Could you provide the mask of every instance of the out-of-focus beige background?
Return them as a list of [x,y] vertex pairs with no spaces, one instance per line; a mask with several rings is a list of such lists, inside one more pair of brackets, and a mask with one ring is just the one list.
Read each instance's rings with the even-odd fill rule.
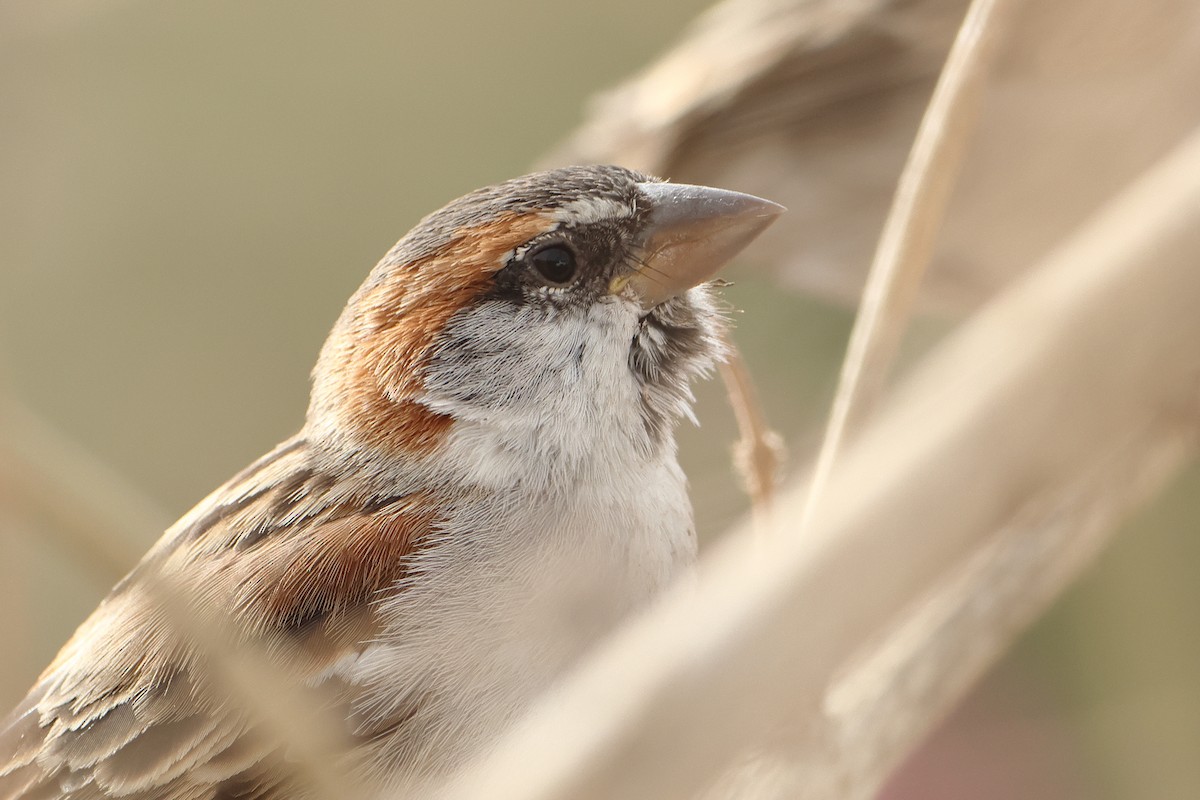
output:
[[[418,217],[468,189],[525,171],[578,124],[589,96],[633,72],[674,41],[705,0],[587,4],[290,3],[279,0],[169,4],[124,0],[12,0],[0,11],[0,385],[142,489],[172,518],[301,423],[311,362],[340,306],[376,260]],[[1141,514],[1093,570],[1022,643],[887,790],[888,798],[1158,798],[1200,796],[1200,537],[1200,473],[1193,469],[1159,504]],[[737,332],[771,418],[798,452],[812,446],[819,432],[851,320],[848,310],[782,291],[746,263],[733,271]],[[0,486],[0,579],[8,585],[0,619],[0,706],[12,705],[110,583],[38,523],[4,511]],[[746,509],[728,464],[734,426],[717,384],[700,387],[702,428],[683,430],[683,449],[703,536],[714,536]],[[945,322],[922,321],[913,336],[916,350],[945,330]],[[158,532],[130,529],[126,546],[144,550]]]

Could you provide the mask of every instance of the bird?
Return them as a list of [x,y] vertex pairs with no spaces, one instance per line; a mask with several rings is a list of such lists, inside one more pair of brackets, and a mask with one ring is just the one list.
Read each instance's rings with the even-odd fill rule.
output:
[[173,525],[75,633],[0,727],[0,799],[271,800],[322,796],[297,719],[315,720],[338,744],[328,760],[369,797],[415,796],[482,753],[607,631],[648,603],[694,563],[697,548],[691,503],[676,453],[675,426],[694,417],[691,384],[724,356],[726,316],[709,280],[785,210],[768,200],[724,189],[673,183],[615,165],[585,165],[538,172],[470,192],[422,219],[382,258],[349,300],[318,355],[305,422],[299,431],[221,486]]

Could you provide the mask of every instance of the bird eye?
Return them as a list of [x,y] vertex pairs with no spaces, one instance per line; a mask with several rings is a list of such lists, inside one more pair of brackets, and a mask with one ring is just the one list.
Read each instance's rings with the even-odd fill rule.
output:
[[567,247],[561,244],[549,244],[538,249],[527,256],[527,261],[545,282],[552,285],[563,286],[568,284],[575,278],[578,271],[575,254]]

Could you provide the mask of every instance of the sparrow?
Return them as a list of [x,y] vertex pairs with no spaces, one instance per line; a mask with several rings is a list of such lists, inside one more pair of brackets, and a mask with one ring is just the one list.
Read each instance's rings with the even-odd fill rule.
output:
[[708,372],[722,353],[724,317],[705,282],[784,210],[768,200],[720,189],[670,183],[616,166],[577,166],[527,175],[467,194],[423,219],[386,254],[350,299],[319,354],[302,430],[236,475],[174,524],[79,628],[0,728],[0,799],[218,800],[310,797],[299,778],[295,748],[214,674],[213,638],[259,656],[288,690],[264,703],[314,705],[345,745],[336,762],[380,796],[407,796],[478,755],[599,637],[656,595],[696,558],[692,512],[673,437],[678,420],[692,417],[691,379]]

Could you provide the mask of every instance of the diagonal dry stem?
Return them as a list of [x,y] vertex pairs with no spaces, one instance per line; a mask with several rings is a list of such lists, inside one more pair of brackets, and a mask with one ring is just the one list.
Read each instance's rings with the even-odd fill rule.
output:
[[731,337],[726,337],[727,358],[720,366],[721,374],[741,437],[734,445],[734,466],[751,501],[751,506],[758,528],[764,531],[768,522],[779,471],[785,452],[782,439],[768,424],[757,395],[753,380],[739,349]]
[[977,115],[985,80],[1002,29],[1001,19],[1019,0],[973,0],[955,41],[918,131],[900,180],[867,279],[860,308],[852,331],[827,427],[812,475],[801,531],[813,514],[845,440],[861,424],[879,396],[917,298],[918,289],[932,255],[936,237]]

